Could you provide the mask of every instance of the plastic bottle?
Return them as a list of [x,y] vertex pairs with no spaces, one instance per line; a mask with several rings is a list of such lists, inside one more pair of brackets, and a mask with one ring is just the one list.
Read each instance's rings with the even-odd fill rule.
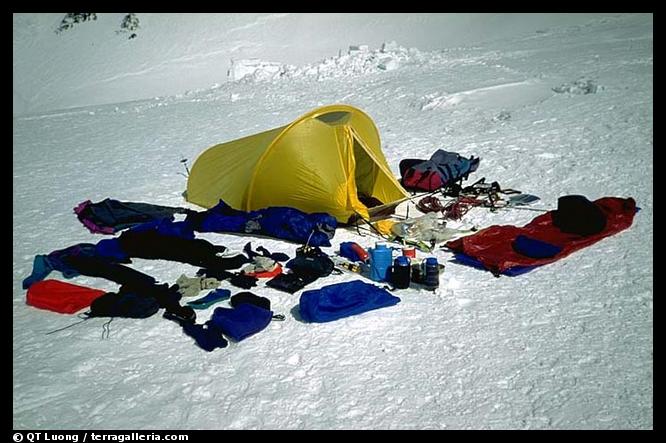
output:
[[416,252],[415,247],[411,246],[407,246],[402,249],[402,255],[411,259],[416,258]]
[[411,270],[410,260],[404,256],[398,256],[395,260],[393,265],[391,277],[394,287],[400,289],[404,289],[408,288],[410,284]]
[[356,243],[352,243],[351,248],[359,257],[360,261],[365,262],[367,262],[369,256],[368,252],[363,249],[360,245]]
[[361,261],[364,263],[366,263],[369,257],[368,252],[364,249],[358,244],[354,242],[342,242],[340,245],[340,255],[352,261]]
[[422,261],[418,259],[414,258],[415,259],[411,259],[411,281],[414,283],[421,284],[422,282]]
[[439,285],[439,265],[437,259],[434,257],[429,257],[424,261],[423,270],[423,284],[426,289],[433,290],[437,289]]
[[372,280],[382,282],[387,281],[388,276],[388,272],[391,266],[392,258],[392,250],[387,247],[386,243],[382,242],[377,242],[374,249],[370,248],[369,250],[370,256],[370,277]]

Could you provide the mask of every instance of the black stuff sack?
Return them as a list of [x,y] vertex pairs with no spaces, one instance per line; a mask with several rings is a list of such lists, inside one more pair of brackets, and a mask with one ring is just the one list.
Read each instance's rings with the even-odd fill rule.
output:
[[585,236],[601,233],[605,228],[607,219],[605,214],[597,205],[581,195],[568,195],[558,198],[558,209],[552,212],[552,218],[553,224],[563,232]]
[[327,254],[322,251],[317,247],[304,247],[298,249],[296,257],[286,263],[286,267],[292,270],[293,273],[303,276],[310,277],[316,279],[330,275],[334,268],[334,264]]
[[108,292],[94,300],[90,306],[89,317],[113,317],[136,318],[147,318],[157,313],[160,307],[156,299],[152,297],[139,295],[132,292],[122,292],[116,293],[112,292]]

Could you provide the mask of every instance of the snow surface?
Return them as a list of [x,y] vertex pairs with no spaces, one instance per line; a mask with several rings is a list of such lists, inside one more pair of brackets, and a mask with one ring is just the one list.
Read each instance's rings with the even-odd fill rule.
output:
[[[157,31],[183,37],[189,28],[169,15],[140,15],[142,28],[137,39],[95,50],[98,63],[82,69],[49,62],[49,48],[34,33],[56,40],[47,24],[58,22],[57,15],[15,14],[14,19],[14,110],[13,142],[13,427],[17,429],[647,429],[653,428],[653,18],[651,14],[561,16],[549,26],[522,33],[501,33],[517,20],[492,14],[495,28],[466,26],[467,39],[450,48],[426,25],[419,50],[388,32],[397,16],[380,16],[356,37],[369,36],[373,26],[390,36],[382,42],[358,39],[348,44],[369,47],[349,53],[346,38],[326,33],[313,37],[302,53],[336,45],[344,50],[319,61],[256,57],[258,52],[275,49],[284,41],[293,56],[296,38],[281,40],[265,30],[252,35],[242,56],[221,52],[218,84],[206,89],[172,92],[187,82],[170,84],[171,95],[120,103],[158,92],[146,85],[175,80],[175,69],[160,81],[154,61],[208,81],[219,33],[217,16],[199,16],[195,34],[176,45],[162,45]],[[115,199],[192,207],[180,197],[186,184],[181,158],[192,160],[208,146],[286,124],[316,106],[346,102],[367,111],[379,128],[386,157],[395,174],[402,158],[426,158],[439,147],[483,159],[470,181],[484,176],[506,187],[540,195],[539,208],[555,208],[559,195],[582,194],[593,200],[604,196],[634,197],[640,209],[631,228],[561,260],[521,276],[494,278],[490,273],[452,263],[448,251],[435,254],[447,266],[436,293],[413,289],[398,292],[400,304],[325,324],[305,324],[292,315],[300,294],[291,295],[260,286],[252,291],[271,299],[273,310],[287,316],[251,338],[207,354],[174,324],[157,315],[145,320],[114,319],[108,340],[101,337],[104,319],[93,319],[51,335],[45,333],[71,324],[78,319],[27,306],[21,280],[30,273],[34,255],[104,238],[87,232],[71,211],[81,200]],[[525,224],[539,213],[526,210],[489,211],[475,208],[466,215],[464,225]],[[247,241],[293,255],[297,245],[271,239],[203,233],[199,236],[239,251]],[[182,273],[193,275],[197,268],[177,263],[136,259],[131,266],[172,284]],[[100,18],[70,42],[82,51],[112,39],[115,22]],[[257,14],[232,16],[238,30],[246,30],[299,17]],[[236,81],[225,81],[230,60],[259,58],[250,75]],[[339,228],[328,251],[332,254],[343,240],[371,246],[376,239]],[[132,71],[122,58],[134,43],[139,54],[154,53],[142,71]],[[74,283],[113,291],[117,286],[104,280],[77,276]],[[356,278],[346,274],[316,281],[308,289]],[[202,323],[222,303],[197,313]],[[357,23],[368,18],[350,15],[344,23]],[[84,39],[96,27],[97,41]],[[340,16],[318,22],[341,23]],[[427,19],[416,13],[409,23]],[[537,27],[549,20],[536,16]],[[84,52],[69,53],[73,62]]]
[[54,32],[65,14],[14,14],[13,52],[13,91],[14,115],[37,113],[58,109],[164,96],[210,87],[227,81],[234,60],[257,59],[272,63],[298,65],[316,62],[324,58],[346,53],[350,46],[368,46],[376,48],[394,39],[404,46],[428,50],[440,50],[510,36],[521,36],[547,31],[555,25],[584,25],[593,17],[612,17],[612,14],[528,14],[466,13],[462,14],[330,13],[308,14],[296,13],[190,14],[138,13],[137,38],[129,40],[126,33],[116,33],[125,14],[100,12],[96,21],[80,23],[57,36]]

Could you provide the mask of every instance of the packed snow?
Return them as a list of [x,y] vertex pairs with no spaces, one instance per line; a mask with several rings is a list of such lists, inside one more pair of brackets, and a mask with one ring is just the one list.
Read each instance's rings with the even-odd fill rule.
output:
[[[404,15],[336,15],[262,14],[231,14],[222,33],[218,16],[197,15],[197,27],[175,15],[145,14],[137,38],[116,40],[117,19],[104,16],[55,36],[59,14],[14,14],[13,223],[13,428],[18,429],[647,429],[653,428],[653,18],[651,14],[530,15],[531,20],[481,14],[485,27],[475,28],[475,15],[405,16],[406,22],[425,26],[410,42],[403,27],[390,28]],[[403,158],[427,158],[439,148],[482,159],[467,183],[482,177],[542,198],[531,209],[555,209],[560,195],[581,194],[592,200],[606,196],[633,197],[640,208],[630,228],[556,262],[512,278],[452,263],[450,252],[439,249],[433,254],[446,266],[436,292],[414,289],[393,292],[402,300],[397,305],[323,324],[304,323],[295,313],[301,292],[291,295],[268,288],[261,281],[251,292],[270,298],[273,312],[286,315],[255,336],[208,353],[159,313],[145,320],[114,318],[108,338],[102,338],[104,319],[93,319],[49,335],[79,319],[27,306],[21,282],[31,271],[34,256],[83,242],[94,243],[106,237],[89,233],[72,212],[78,202],[108,198],[198,209],[183,200],[186,181],[182,158],[191,163],[209,146],[284,125],[317,106],[344,102],[368,112],[380,131],[383,151],[394,174]],[[459,226],[486,227],[495,224],[525,225],[540,211],[473,208]],[[247,242],[293,256],[298,245],[274,239],[222,234],[197,235],[240,252]],[[132,267],[171,284],[182,274],[193,276],[197,267],[167,261],[133,259]],[[333,255],[342,241],[354,241],[371,248],[378,238],[340,227],[326,252]],[[312,32],[304,38],[291,35],[294,23],[330,23],[330,29],[359,30],[343,36]],[[110,291],[119,289],[109,281],[81,276],[65,281]],[[306,290],[361,277],[347,272],[315,281]],[[70,65],[57,60],[58,37],[68,42]],[[457,23],[461,36],[433,31],[438,24]],[[218,44],[230,32],[237,33],[237,51]],[[196,314],[203,323],[222,302]],[[176,45],[161,42],[170,34],[184,38]],[[295,42],[306,41],[299,60]],[[288,37],[280,53],[280,33]],[[371,38],[373,26],[384,39]],[[223,282],[234,294],[242,290]],[[143,68],[134,58],[147,57]],[[48,277],[66,280],[56,271]]]

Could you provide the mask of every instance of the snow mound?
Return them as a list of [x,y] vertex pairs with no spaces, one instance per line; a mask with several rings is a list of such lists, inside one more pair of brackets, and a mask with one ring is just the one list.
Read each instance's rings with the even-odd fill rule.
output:
[[287,65],[279,63],[267,61],[263,61],[259,59],[253,58],[254,59],[231,60],[227,78],[231,81],[235,81],[247,79],[256,81],[269,80],[282,76],[284,73]]
[[[420,101],[420,110],[425,111],[463,105],[472,106],[478,108],[516,109],[543,101],[553,94],[542,81],[535,79],[526,79],[528,80],[505,82],[482,87],[472,88],[455,92],[435,92],[424,95]],[[506,114],[500,118],[506,120]]]
[[559,86],[552,88],[553,91],[557,93],[564,93],[578,95],[592,94],[596,93],[600,90],[603,90],[603,86],[597,85],[595,81],[590,79],[587,79],[583,77],[575,81],[563,84]]
[[388,43],[383,43],[381,47],[373,50],[367,45],[350,45],[346,54],[339,53],[338,56],[327,58],[318,62],[301,66],[297,66],[256,59],[232,60],[228,75],[229,81],[249,81],[253,82],[274,81],[284,78],[309,77],[314,77],[319,80],[364,75],[395,70],[406,64],[422,64],[428,60],[426,54],[415,48],[405,48],[393,41]]

